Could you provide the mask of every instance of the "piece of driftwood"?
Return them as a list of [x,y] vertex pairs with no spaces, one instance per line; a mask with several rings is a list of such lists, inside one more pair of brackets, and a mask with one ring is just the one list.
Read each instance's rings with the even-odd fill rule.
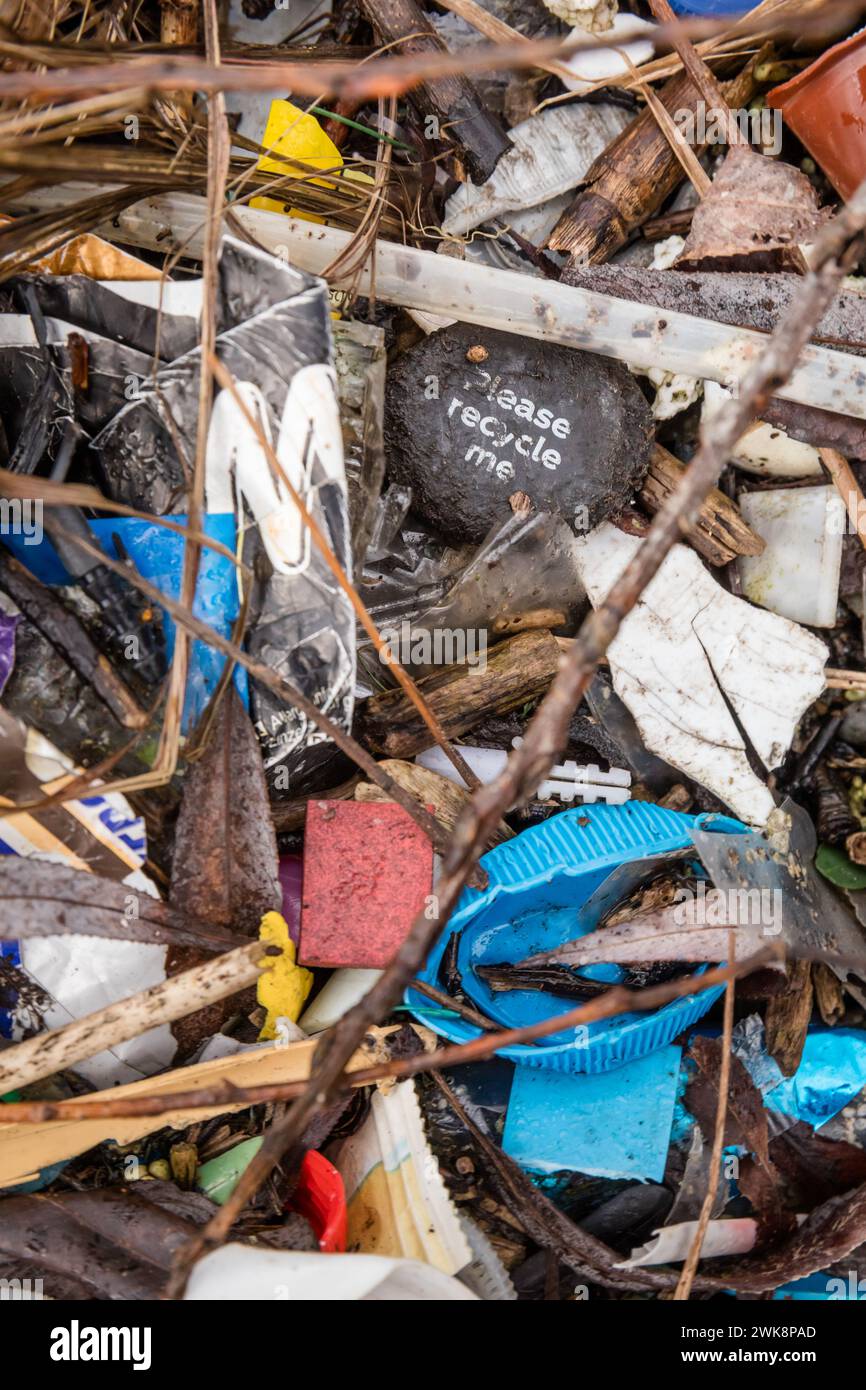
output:
[[[660,209],[684,176],[681,165],[650,108],[642,112],[608,147],[589,170],[584,187],[561,216],[548,240],[549,247],[570,257],[570,265],[597,264],[606,260],[627,241],[629,234]],[[688,75],[681,71],[664,84],[657,96],[670,114],[697,111],[701,96]],[[745,106],[755,90],[753,59],[733,81],[723,86],[725,98],[732,108]],[[705,146],[693,146],[699,153]]]
[[765,1017],[766,1047],[786,1077],[793,1075],[799,1065],[812,1012],[813,992],[811,964],[808,960],[798,960],[789,964],[788,988],[785,992],[773,996],[768,1000]]
[[846,1011],[842,985],[831,969],[824,962],[815,962],[812,967],[812,979],[815,1001],[825,1026],[833,1027],[840,1022]]
[[[494,116],[489,113],[472,81],[465,76],[449,75],[430,80],[406,92],[425,128],[431,116],[439,123],[436,137],[453,142],[460,152],[468,170],[477,183],[485,182],[504,153],[512,147],[504,130]],[[361,9],[383,42],[396,45],[400,54],[447,52],[445,46],[415,0],[361,0]]]
[[[760,556],[766,543],[746,522],[735,503],[716,487],[709,494],[701,509],[697,524],[688,529],[686,537],[693,547],[714,566],[724,565],[738,555]],[[678,486],[686,469],[685,465],[660,445],[656,443],[651,454],[649,468],[639,495],[644,507],[653,514],[657,512]]]
[[[450,666],[418,681],[419,687],[451,739],[459,737],[488,716],[507,713],[537,698],[549,685],[559,668],[561,652],[557,639],[547,630],[534,630],[520,634],[488,650],[485,668],[465,664]],[[394,690],[375,695],[366,701],[357,715],[360,736],[373,751],[392,758],[407,758],[431,746],[431,735],[402,691]]]
[[[802,289],[802,277],[790,273],[764,274],[744,271],[680,273],[676,270],[645,269],[630,265],[599,265],[587,269],[571,268],[562,274],[564,283],[610,296],[770,334],[782,316],[795,306]],[[866,296],[844,288],[838,292],[811,335],[811,342],[857,355],[866,355]]]
[[256,941],[217,957],[57,1029],[50,1029],[5,1050],[0,1057],[0,1095],[66,1069],[83,1060],[141,1035],[158,1026],[184,1017],[203,1007],[238,993],[257,980],[265,964],[266,953],[274,950],[265,943]]
[[[433,808],[437,820],[449,833],[453,831],[458,819],[469,799],[468,792],[440,774],[411,762],[391,758],[383,763],[384,770],[417,799],[421,803]],[[386,793],[376,785],[361,780],[354,788],[355,801],[378,802],[391,800]],[[489,840],[491,846],[512,838],[514,832],[501,820]]]

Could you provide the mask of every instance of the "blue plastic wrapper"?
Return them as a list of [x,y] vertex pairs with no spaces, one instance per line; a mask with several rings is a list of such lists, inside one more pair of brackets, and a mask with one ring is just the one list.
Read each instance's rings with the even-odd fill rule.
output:
[[[89,525],[108,556],[119,559],[112,537],[116,535],[140,574],[173,600],[180,597],[185,543],[185,537],[165,527],[135,518],[118,517],[89,520]],[[193,612],[223,637],[230,638],[239,607],[235,566],[224,556],[202,546]],[[203,712],[221,674],[226,657],[198,639],[192,643],[183,720],[184,733],[191,730]],[[6,542],[17,558],[45,584],[61,585],[73,582],[47,537],[38,545],[25,545],[21,537],[9,536]],[[202,524],[205,534],[234,553],[236,541],[236,519],[233,513],[209,513]],[[164,613],[164,627],[169,661],[174,651],[175,623]],[[246,672],[236,667],[234,681],[242,700],[249,705]],[[173,514],[171,521],[185,526],[187,517]]]
[[[866,1031],[852,1028],[828,1028],[816,1026],[809,1029],[799,1067],[793,1076],[786,1078],[765,1048],[763,1025],[756,1014],[738,1024],[734,1031],[734,1051],[748,1071],[752,1080],[762,1095],[766,1108],[793,1122],[803,1121],[817,1130],[833,1118],[866,1088]],[[685,1144],[695,1123],[683,1102],[690,1064],[686,1058],[683,1065],[673,1127],[673,1143]],[[777,1125],[777,1132],[788,1127],[782,1122]]]
[[839,1112],[866,1087],[866,1031],[847,1028],[814,1028],[808,1032],[800,1065],[792,1077],[786,1078],[779,1072],[779,1082],[765,1093],[765,1103],[768,1108],[809,1124],[818,1129]]

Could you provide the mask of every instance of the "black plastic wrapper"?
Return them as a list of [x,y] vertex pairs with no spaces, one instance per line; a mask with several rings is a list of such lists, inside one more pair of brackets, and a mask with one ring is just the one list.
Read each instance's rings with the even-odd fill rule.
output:
[[[239,386],[256,389],[277,454],[323,531],[344,570],[351,576],[351,544],[341,444],[333,445],[333,421],[339,426],[326,284],[253,247],[228,237],[223,239],[217,293],[217,355]],[[255,573],[246,643],[250,653],[284,677],[346,730],[351,724],[355,669],[353,612],[307,532],[298,554],[278,572],[261,538],[258,517],[247,516],[244,557]],[[195,347],[159,367],[155,377],[140,381],[134,398],[119,409],[93,441],[93,450],[112,498],[160,515],[186,511],[186,464],[194,458],[201,353]],[[337,755],[333,744],[303,715],[253,680],[250,689],[251,713],[261,744],[270,791],[286,797],[329,781],[326,767]],[[188,283],[177,297],[177,322],[169,302],[158,342],[189,342],[188,324],[195,305],[195,287]],[[136,354],[156,348],[156,321],[138,305],[123,328],[127,338],[134,338]],[[89,324],[110,325],[108,299],[103,295],[100,316],[92,309]],[[238,456],[255,444],[247,426],[238,437]],[[208,500],[208,510],[226,510],[224,479],[219,506]],[[268,479],[267,461],[260,454],[260,468]],[[285,491],[278,502],[294,508]]]

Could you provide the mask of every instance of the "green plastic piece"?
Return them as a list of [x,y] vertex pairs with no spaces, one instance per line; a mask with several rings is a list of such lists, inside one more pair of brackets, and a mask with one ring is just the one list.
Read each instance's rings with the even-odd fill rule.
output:
[[262,1137],[256,1137],[241,1142],[229,1150],[199,1167],[196,1176],[196,1186],[217,1205],[223,1205],[230,1197],[244,1171],[263,1143]]
[[816,853],[815,866],[821,874],[837,887],[851,891],[866,889],[866,867],[854,864],[842,850],[823,843]]

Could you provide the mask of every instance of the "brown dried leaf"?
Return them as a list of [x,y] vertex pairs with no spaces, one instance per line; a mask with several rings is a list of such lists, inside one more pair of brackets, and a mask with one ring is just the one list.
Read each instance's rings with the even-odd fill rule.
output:
[[771,1159],[782,1176],[785,1201],[795,1210],[801,1212],[810,1210],[831,1197],[841,1195],[866,1182],[866,1152],[857,1146],[841,1140],[831,1140],[817,1133],[807,1124],[799,1122],[769,1142]]
[[281,906],[276,839],[271,818],[259,743],[233,684],[225,692],[205,754],[188,769],[176,832],[170,898],[174,908],[215,926],[231,927],[248,938],[256,934],[262,915]]
[[4,856],[0,861],[0,940],[15,940],[71,934],[159,944],[174,944],[219,952],[239,944],[238,938],[231,933],[195,920],[148,895],[120,882],[58,864]]
[[[170,898],[172,906],[218,927],[230,927],[246,937],[255,936],[264,913],[282,908],[282,897],[278,874],[278,854],[258,740],[233,684],[225,692],[204,755],[188,769],[176,832]],[[188,1055],[205,1039],[221,1029],[229,1015],[244,1006],[244,995],[211,1004],[171,1026],[182,1056]],[[183,949],[172,951],[167,968],[170,975],[200,963],[199,952]]]
[[[732,1054],[724,1139],[725,1145],[743,1145],[758,1157],[763,1166],[769,1167],[768,1122],[761,1095],[739,1058]],[[698,1071],[687,1087],[686,1104],[688,1110],[697,1120],[708,1144],[713,1144],[723,1046],[722,1039],[697,1037],[689,1048],[688,1058],[696,1064]]]
[[522,966],[553,964],[574,967],[598,963],[695,961],[716,963],[727,958],[729,936],[732,928],[735,933],[736,959],[744,959],[758,950],[762,943],[759,927],[746,924],[708,925],[682,922],[682,904],[673,904],[636,915],[615,925],[606,925],[582,937],[566,943],[552,952],[541,952],[518,963]]

